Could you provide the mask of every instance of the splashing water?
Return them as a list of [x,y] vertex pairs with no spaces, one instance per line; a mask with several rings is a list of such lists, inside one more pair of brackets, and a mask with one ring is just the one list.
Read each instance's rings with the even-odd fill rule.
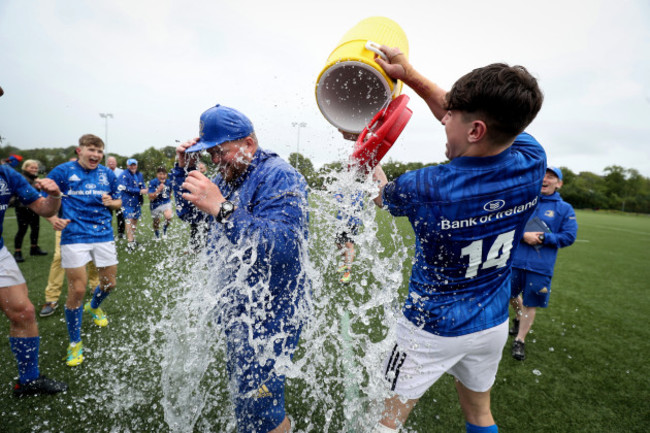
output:
[[[159,432],[236,432],[236,424],[230,394],[231,385],[227,372],[228,351],[225,334],[232,293],[257,300],[269,291],[263,281],[250,286],[245,279],[253,259],[242,247],[225,257],[223,245],[214,246],[221,253],[209,255],[189,251],[188,225],[175,219],[164,241],[147,240],[150,228],[142,224],[137,235],[143,249],[128,255],[120,243],[117,290],[102,305],[108,316],[110,326],[99,329],[86,314],[82,330],[85,360],[81,366],[70,370],[62,359],[67,341],[64,318],[60,314],[54,335],[42,334],[41,367],[48,376],[58,361],[53,377],[67,381],[71,391],[55,398],[31,399],[30,417],[24,417],[24,402],[5,398],[0,413],[5,424],[29,431]],[[391,329],[399,313],[410,254],[394,219],[386,216],[369,201],[378,191],[369,176],[357,182],[353,173],[332,173],[325,189],[310,192],[310,230],[301,278],[311,280],[309,293],[297,308],[297,319],[304,321],[300,342],[292,361],[287,355],[276,360],[276,369],[286,376],[286,410],[296,432],[364,432],[377,421],[387,390],[381,374],[383,361],[394,341]],[[337,269],[342,259],[334,241],[346,224],[335,217],[338,209],[352,214],[353,201],[336,202],[335,191],[351,197],[360,189],[366,195],[365,205],[357,215],[364,223],[355,239],[357,253],[349,285],[340,283]],[[245,336],[262,357],[271,358],[270,342]],[[252,304],[250,317],[264,313],[258,304]],[[238,271],[224,277],[236,265]],[[249,239],[251,252],[256,239]],[[15,380],[6,373],[7,381]]]
[[[386,353],[393,344],[393,337],[389,332],[399,313],[398,290],[403,284],[403,269],[408,253],[392,219],[381,229],[382,241],[378,236],[381,224],[376,221],[376,210],[369,198],[376,196],[377,188],[370,178],[357,182],[353,173],[342,172],[332,175],[324,191],[310,191],[310,210],[309,259],[305,258],[302,277],[311,281],[311,294],[298,309],[297,320],[304,322],[299,345],[293,360],[287,357],[276,359],[276,369],[286,376],[286,412],[292,418],[293,432],[362,432],[375,423],[379,416],[387,392],[381,376],[381,366]],[[171,432],[214,431],[236,431],[233,406],[229,398],[229,383],[226,364],[226,339],[223,329],[230,317],[227,312],[232,305],[232,292],[252,303],[269,290],[261,281],[252,288],[245,278],[254,259],[242,252],[256,249],[252,243],[248,248],[237,248],[230,254],[197,255],[190,263],[179,264],[170,259],[163,267],[172,266],[176,269],[161,288],[166,294],[161,320],[151,330],[153,340],[163,340],[160,357],[162,400],[165,421]],[[351,201],[336,202],[333,192],[340,192],[350,198],[360,189],[368,199],[357,215],[363,222],[363,227],[355,238],[357,254],[352,270],[353,279],[347,286],[339,282],[338,268],[341,256],[335,244],[336,235],[345,229],[345,222],[336,218],[337,208],[348,213],[356,212]],[[262,356],[273,357],[270,343],[248,334],[249,341]],[[252,321],[256,310],[254,305],[244,320]],[[234,271],[234,277],[223,281],[227,270]],[[227,251],[226,245],[216,245],[215,251]]]
[[[245,282],[252,258],[241,250],[228,256],[190,252],[187,224],[175,219],[164,241],[146,240],[148,227],[142,224],[137,235],[143,250],[127,255],[121,243],[117,290],[102,305],[108,316],[110,326],[99,329],[86,314],[82,328],[85,362],[74,370],[66,367],[62,359],[67,341],[64,318],[60,314],[54,336],[43,332],[41,349],[42,369],[49,376],[55,359],[60,370],[51,375],[68,383],[71,391],[55,398],[32,398],[29,418],[24,416],[24,402],[8,398],[0,409],[4,424],[29,431],[56,431],[91,430],[98,433],[127,432],[236,432],[236,424],[229,390],[232,386],[227,373],[228,350],[225,334],[232,291],[253,300],[269,291],[262,281],[252,286]],[[310,231],[302,277],[311,281],[309,294],[298,308],[297,318],[305,322],[293,361],[287,356],[276,359],[276,369],[286,376],[286,410],[295,432],[366,432],[378,419],[387,390],[381,373],[383,361],[394,340],[391,330],[399,314],[410,254],[394,219],[381,214],[370,200],[376,193],[376,186],[369,177],[356,181],[353,173],[331,173],[325,189],[310,191]],[[336,202],[335,191],[350,197],[363,190],[366,205],[357,213],[363,224],[356,239],[356,253],[350,284],[340,284],[337,269],[342,259],[334,240],[346,223],[336,218],[337,209],[352,214],[352,201]],[[247,337],[262,357],[271,357],[270,342]],[[239,266],[232,279],[223,279],[224,271]],[[263,310],[254,304],[250,317]],[[6,382],[14,380],[6,370]]]

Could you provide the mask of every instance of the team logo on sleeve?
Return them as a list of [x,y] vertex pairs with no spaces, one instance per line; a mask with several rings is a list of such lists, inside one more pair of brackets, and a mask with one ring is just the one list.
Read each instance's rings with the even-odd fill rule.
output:
[[483,206],[484,211],[492,212],[497,211],[501,209],[505,206],[505,201],[500,199],[496,199],[498,200],[493,200],[487,203]]
[[0,179],[0,195],[11,195],[11,191],[10,191],[8,186],[4,179]]

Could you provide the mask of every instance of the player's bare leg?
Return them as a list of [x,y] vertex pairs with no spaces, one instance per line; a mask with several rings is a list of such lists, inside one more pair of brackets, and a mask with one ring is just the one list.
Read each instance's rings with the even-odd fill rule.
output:
[[536,307],[529,307],[523,306],[522,314],[520,320],[520,326],[518,334],[516,340],[524,342],[527,335],[531,328],[535,318],[536,314]]
[[399,396],[396,395],[385,400],[384,405],[384,409],[380,423],[381,424],[392,429],[396,430],[405,423],[412,410],[415,406],[419,399],[409,399],[403,402]]
[[490,390],[483,392],[478,392],[472,391],[467,388],[460,382],[456,380],[455,382],[460,404],[465,417],[466,421],[477,426],[491,426],[495,424],[494,420],[491,413],[490,404]]

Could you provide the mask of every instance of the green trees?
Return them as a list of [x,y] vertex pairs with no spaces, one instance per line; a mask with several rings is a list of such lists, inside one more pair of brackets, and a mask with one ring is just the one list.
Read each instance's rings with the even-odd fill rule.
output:
[[382,167],[389,181],[393,180],[405,173],[411,171],[419,169],[428,166],[438,165],[438,163],[432,163],[410,162],[407,163],[394,161],[390,159],[386,162],[382,163]]
[[[577,209],[611,209],[625,212],[650,213],[650,178],[644,177],[635,169],[613,165],[605,167],[603,176],[588,171],[576,173],[566,167],[562,167],[564,182],[561,192],[563,198]],[[12,153],[21,155],[25,159],[37,159],[41,164],[41,173],[47,173],[56,166],[76,156],[74,145],[64,148],[54,148],[20,149],[3,140],[0,147],[0,158],[5,158]],[[115,156],[120,167],[126,168],[126,160],[132,157],[138,160],[140,170],[147,181],[155,177],[155,171],[158,166],[164,166],[169,170],[173,167],[175,156],[175,147],[168,146],[158,149],[151,147],[142,152],[124,156],[110,153],[111,156]],[[289,163],[298,169],[303,175],[311,188],[320,189],[328,182],[328,178],[345,169],[343,161],[335,161],[324,165],[317,170],[310,159],[299,153],[294,152],[289,155]],[[408,171],[414,170],[438,163],[406,162],[389,160],[382,163],[383,168],[389,180],[393,180]]]
[[[143,152],[137,153],[130,156],[138,161],[138,170],[142,173],[145,180],[147,182],[155,177],[157,167],[164,166],[169,171],[172,169],[175,157],[175,148],[172,146],[167,146],[161,149],[149,148]],[[111,155],[116,157],[119,166],[125,169],[126,158],[115,155]]]
[[600,176],[590,172],[582,172],[576,174],[566,167],[561,167],[564,177],[564,185],[561,190],[562,198],[577,208],[608,209],[641,213],[650,213],[650,179],[644,177],[635,169],[626,169],[616,165],[605,167],[605,176]]
[[294,167],[303,175],[309,186],[313,188],[318,186],[318,177],[311,160],[303,155],[299,153],[294,152],[289,155],[288,162]]

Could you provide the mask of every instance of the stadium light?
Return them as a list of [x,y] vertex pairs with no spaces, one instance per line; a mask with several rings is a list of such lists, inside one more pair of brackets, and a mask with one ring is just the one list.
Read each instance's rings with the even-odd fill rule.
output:
[[292,122],[292,126],[297,128],[298,133],[297,134],[297,153],[299,153],[300,135],[300,128],[306,127],[307,126],[306,122]]
[[104,153],[107,158],[108,156],[107,148],[108,146],[108,118],[113,118],[113,114],[111,113],[99,113],[100,117],[105,119],[105,138],[104,142],[105,146]]

